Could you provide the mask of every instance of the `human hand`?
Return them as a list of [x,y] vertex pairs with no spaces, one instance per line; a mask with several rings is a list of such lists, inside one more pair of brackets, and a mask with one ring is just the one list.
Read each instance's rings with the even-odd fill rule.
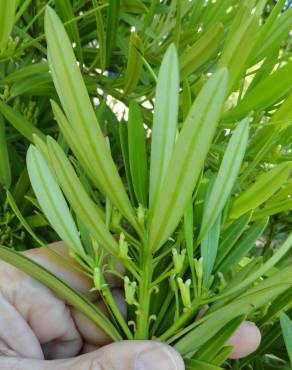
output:
[[[146,341],[127,341],[110,344],[110,338],[80,313],[75,310],[71,309],[48,289],[22,272],[1,261],[0,266],[0,357],[0,368],[4,370],[37,370],[57,370],[66,369],[99,370],[104,368],[108,370],[115,369],[164,369],[183,370],[184,366],[180,356],[170,347],[156,342]],[[44,266],[93,300],[94,295],[89,294],[92,282],[74,269],[74,261],[68,257],[67,249],[62,242],[49,246],[69,261],[68,265],[63,263],[45,248],[37,249],[25,252],[28,256]],[[254,351],[260,340],[260,333],[254,325],[244,323],[228,342],[236,347],[232,358],[242,357]],[[122,294],[118,287],[120,282],[109,276],[108,281],[121,309],[125,309]],[[96,349],[90,353],[74,358],[80,351],[83,346],[84,353]],[[101,302],[96,302],[100,309],[105,310]],[[146,358],[149,360],[147,365]]]

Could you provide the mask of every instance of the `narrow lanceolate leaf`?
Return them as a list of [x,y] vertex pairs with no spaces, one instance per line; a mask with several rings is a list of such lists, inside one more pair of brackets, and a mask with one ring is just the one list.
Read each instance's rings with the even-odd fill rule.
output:
[[190,359],[185,359],[186,370],[223,370],[223,368],[210,364],[209,363],[198,360]]
[[129,50],[127,67],[125,76],[124,95],[131,93],[136,87],[139,81],[143,65],[143,58],[142,58],[144,51],[144,47],[142,42],[138,35],[134,32],[132,32],[130,38]]
[[231,138],[225,152],[220,168],[210,195],[207,200],[207,203],[204,210],[203,217],[199,239],[203,238],[204,236],[212,226],[218,215],[222,210],[231,192],[239,172],[245,152],[247,146],[249,126],[248,127],[249,118],[246,118],[239,124]]
[[212,141],[227,93],[228,73],[226,69],[222,69],[215,74],[205,85],[194,103],[187,117],[177,141],[162,185],[159,190],[157,198],[150,211],[150,244],[152,249],[155,250],[163,244],[174,230],[183,214],[187,204],[192,194],[201,171],[207,154]]
[[101,216],[97,206],[90,198],[85,190],[76,173],[60,146],[59,146],[55,140],[49,137],[47,142],[49,154],[51,159],[51,163],[54,169],[58,179],[58,181],[65,195],[74,211],[92,236],[114,255],[118,255],[118,245],[108,230]]
[[221,221],[221,216],[220,213],[212,226],[201,241],[201,255],[203,259],[203,288],[206,288],[210,278],[215,263],[217,252],[219,240]]
[[0,246],[0,259],[16,267],[42,283],[63,299],[70,305],[74,307],[86,316],[100,328],[101,328],[114,340],[120,340],[122,339],[115,327],[107,317],[91,302],[88,299],[68,285],[58,277],[34,261],[21,254],[14,251],[12,249]]
[[292,365],[292,322],[290,318],[283,312],[282,312],[280,316],[280,319],[283,336],[286,346],[287,350],[291,365]]
[[35,233],[27,221],[21,213],[16,203],[14,198],[11,193],[7,190],[6,195],[7,193],[7,200],[14,213],[20,222],[27,232],[31,235],[34,240],[36,240],[39,245],[43,247],[44,243]]
[[221,23],[217,23],[212,27],[197,41],[189,48],[184,51],[180,57],[180,79],[183,80],[189,76],[190,74],[194,72],[206,62],[208,61],[210,57],[214,54],[217,49],[222,38],[224,33],[223,25]]
[[186,331],[192,329],[189,333],[185,335],[175,344],[174,348],[180,352],[184,356],[196,353],[202,345],[206,343],[212,336],[218,332],[233,319],[241,315],[246,315],[253,310],[273,300],[287,289],[292,283],[292,271],[290,265],[276,273],[271,277],[262,281],[256,286],[250,289],[245,293],[233,300],[228,304],[205,316],[200,320],[192,324],[172,339],[171,342],[176,338],[183,335]]
[[98,4],[97,0],[92,0],[94,6],[97,10],[96,9],[95,15],[96,21],[97,33],[99,45],[99,52],[96,56],[96,57],[92,63],[91,68],[95,66],[98,60],[99,60],[99,66],[103,72],[106,68],[106,40],[104,24],[102,15],[101,10],[97,9],[98,7]]
[[19,112],[18,111],[7,104],[1,101],[0,102],[0,111],[2,114],[11,125],[25,137],[30,141],[33,142],[33,135],[35,134],[40,137],[44,137],[43,133],[38,129],[30,122]]
[[248,92],[236,107],[226,114],[224,118],[223,117],[224,122],[232,122],[235,120],[240,119],[252,111],[259,111],[267,108],[280,101],[291,92],[292,88],[292,61],[286,64],[282,67],[277,70],[266,78],[257,84],[252,90]]
[[231,218],[237,218],[250,210],[255,209],[260,205],[270,198],[280,187],[287,179],[291,171],[292,167],[292,162],[287,162],[276,166],[272,169],[267,172],[262,174],[256,179],[255,183],[246,189],[239,197],[235,199],[230,215]]
[[37,148],[31,145],[27,154],[27,166],[30,179],[32,186],[43,212],[46,216],[52,226],[61,238],[69,246],[81,254],[83,249],[76,226],[64,197],[51,172],[44,158]]
[[11,171],[10,167],[8,150],[7,145],[5,131],[5,125],[4,120],[1,114],[0,115],[0,185],[7,187],[5,188],[9,188],[11,184]]
[[[66,115],[72,128],[71,136],[75,138],[79,144],[81,150],[84,154],[89,165],[88,168],[90,177],[96,182],[111,200],[120,210],[125,217],[129,220],[132,225],[137,227],[134,213],[129,200],[109,151],[104,137],[100,128],[79,69],[68,37],[62,23],[52,8],[47,8],[45,19],[45,31],[47,40],[49,65],[52,73],[53,80]],[[75,153],[77,157],[79,153]]]
[[154,113],[152,133],[150,176],[150,205],[152,205],[161,187],[169,162],[172,153],[177,131],[178,104],[179,100],[179,77],[177,53],[174,45],[171,45],[168,49],[163,59],[158,78],[158,81],[156,89]]
[[255,14],[251,14],[252,4],[246,5],[243,3],[240,7],[230,29],[222,54],[218,67],[218,68],[227,67],[230,75],[229,85],[231,90],[238,81],[245,68],[248,58],[255,43],[259,32],[259,17]]
[[266,227],[268,222],[268,218],[265,218],[258,221],[252,225],[248,231],[234,246],[230,254],[225,258],[221,264],[218,269],[223,272],[227,272],[231,268],[239,263],[241,259],[247,255],[250,250],[254,247],[257,240],[263,233]]
[[120,0],[109,0],[109,4],[107,12],[107,18],[106,39],[106,48],[107,64],[109,64],[114,48],[115,48],[116,40],[118,32],[118,28],[120,9]]
[[14,24],[14,20],[16,7],[16,0],[0,0],[0,53],[4,51],[6,48],[8,40]]
[[143,124],[143,120],[142,113],[139,106],[136,102],[132,101],[129,108],[128,133],[128,146],[129,156],[131,175],[134,191],[138,202],[146,208],[148,201],[148,177],[147,158],[146,137],[146,133]]

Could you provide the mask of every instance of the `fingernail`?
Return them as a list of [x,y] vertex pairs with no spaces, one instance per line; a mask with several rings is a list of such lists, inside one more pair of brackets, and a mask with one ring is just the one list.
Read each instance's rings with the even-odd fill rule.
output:
[[135,361],[134,369],[137,370],[183,370],[183,362],[179,354],[170,347],[166,345],[158,344],[158,345],[139,354],[138,355]]

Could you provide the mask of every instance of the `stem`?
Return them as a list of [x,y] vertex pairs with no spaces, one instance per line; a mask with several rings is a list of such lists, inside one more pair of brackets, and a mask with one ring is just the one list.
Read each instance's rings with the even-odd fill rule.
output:
[[123,316],[118,308],[116,303],[108,286],[106,286],[102,291],[104,297],[114,316],[128,339],[130,340],[133,339],[133,335],[128,326]]
[[135,339],[149,339],[149,316],[151,296],[150,291],[151,284],[152,280],[153,269],[152,262],[152,254],[150,249],[148,245],[148,240],[149,239],[145,238],[141,257],[141,262],[142,272],[140,284],[139,289],[139,306],[137,314],[137,330],[135,334]]

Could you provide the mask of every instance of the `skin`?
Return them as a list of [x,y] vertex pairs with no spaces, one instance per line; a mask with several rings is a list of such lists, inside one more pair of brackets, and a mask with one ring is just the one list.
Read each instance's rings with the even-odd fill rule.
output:
[[[56,296],[47,288],[21,271],[0,260],[0,370],[105,370],[167,370],[184,370],[184,365],[180,355],[167,345],[152,341],[124,341],[113,344],[107,335],[88,320],[84,315],[67,305],[63,300]],[[92,282],[78,270],[78,266],[68,255],[67,247],[62,243],[56,243],[46,247],[27,251],[25,254],[57,275],[84,294],[102,310],[106,312],[102,302],[98,300],[95,294],[88,292],[92,287]],[[238,358],[247,355],[255,350],[260,341],[260,333],[256,326],[244,322],[228,343],[236,346],[231,358]],[[122,312],[127,313],[121,289],[121,281],[111,276],[107,276],[107,281]]]

